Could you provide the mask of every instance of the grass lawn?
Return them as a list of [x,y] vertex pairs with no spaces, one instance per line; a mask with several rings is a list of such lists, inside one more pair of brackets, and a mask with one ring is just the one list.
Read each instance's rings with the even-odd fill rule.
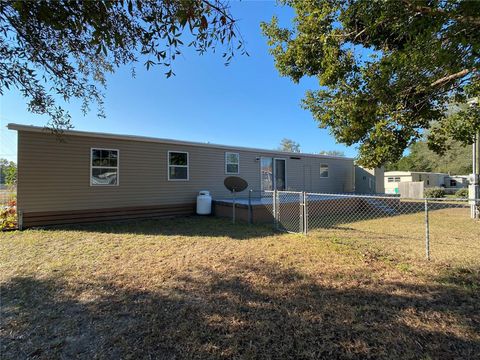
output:
[[[270,227],[233,225],[229,221],[215,218],[188,218],[117,223],[0,233],[1,338],[0,351],[3,359],[107,358],[210,359],[295,359],[344,358],[467,359],[480,358],[480,248],[479,223],[461,223],[462,230],[453,231],[458,224],[453,216],[446,222],[440,216],[432,236],[432,262],[423,260],[423,240],[414,235],[423,228],[406,215],[394,219],[370,220],[312,232],[307,236],[272,232]],[[398,236],[386,235],[386,228],[398,232]]]
[[[390,216],[365,220],[353,221],[351,216],[346,218],[350,221],[341,221],[330,229],[320,229],[312,232],[317,236],[337,237],[341,242],[352,241],[356,244],[365,247],[365,245],[376,253],[381,253],[392,258],[397,263],[401,258],[418,261],[424,259],[426,255],[425,232],[425,213],[423,211],[397,216]],[[432,260],[438,265],[471,268],[476,268],[480,263],[480,222],[470,220],[470,211],[469,207],[447,208],[441,203],[433,203],[429,212],[429,225],[430,255]]]

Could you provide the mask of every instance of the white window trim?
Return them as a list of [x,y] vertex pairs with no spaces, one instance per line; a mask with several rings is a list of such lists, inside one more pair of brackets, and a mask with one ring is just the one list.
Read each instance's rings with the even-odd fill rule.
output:
[[[167,152],[167,173],[168,181],[189,181],[189,163],[190,165],[189,157],[189,153],[185,151],[182,151],[170,150],[168,151]],[[180,153],[187,154],[187,165],[174,165],[170,165],[170,153]],[[180,167],[187,168],[187,178],[185,179],[171,179],[170,176],[170,166],[175,167]]]
[[[229,175],[234,174],[240,174],[240,154],[235,152],[225,152],[225,174]],[[227,158],[228,160],[228,155],[229,155],[232,154],[237,155],[238,162],[236,163],[228,163]],[[228,164],[233,164],[238,165],[238,171],[236,172],[228,172]]]
[[[325,164],[320,164],[320,178],[328,178],[330,177],[330,173],[329,164],[327,164],[323,163]],[[326,166],[327,168],[328,175],[326,176],[322,176],[322,166]]]
[[387,180],[388,183],[397,183],[401,182],[401,178],[399,177],[388,177]]
[[[120,150],[118,149],[111,148],[91,147],[90,150],[90,186],[96,187],[119,186],[119,182],[120,178],[119,174],[120,162]],[[116,184],[93,184],[92,181],[92,169],[94,169],[95,168],[116,168],[117,172],[117,179]],[[117,165],[116,167],[110,166],[94,166],[92,165],[93,157],[93,150],[100,150],[117,151]]]

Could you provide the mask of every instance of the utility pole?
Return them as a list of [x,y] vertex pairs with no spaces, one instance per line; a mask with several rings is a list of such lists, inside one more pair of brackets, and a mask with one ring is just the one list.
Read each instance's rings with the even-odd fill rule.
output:
[[[472,146],[472,173],[470,177],[469,188],[469,195],[471,211],[471,217],[474,219],[479,219],[480,215],[480,149],[480,131],[478,131],[475,136],[474,142]],[[479,96],[468,101],[469,105],[477,107],[480,106],[479,101]]]
[[[474,182],[472,192],[475,200],[474,209],[475,213],[473,214],[473,218],[478,220],[480,217],[480,131],[478,131],[475,138],[475,143],[472,145],[475,146],[475,160],[474,158],[475,163]],[[478,102],[477,105],[478,107]]]
[[480,174],[480,131],[478,131],[476,135],[476,139],[475,143],[476,145],[476,169],[477,181],[477,185],[479,185],[480,178],[479,180]]

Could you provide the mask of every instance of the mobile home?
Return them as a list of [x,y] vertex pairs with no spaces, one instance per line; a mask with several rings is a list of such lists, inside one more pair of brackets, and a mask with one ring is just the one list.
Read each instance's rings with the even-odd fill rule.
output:
[[230,196],[223,183],[226,176],[239,176],[247,181],[251,190],[288,190],[335,193],[353,192],[355,187],[353,158],[295,153],[136,136],[76,131],[65,131],[60,138],[42,127],[9,124],[7,128],[18,131],[18,171],[17,204],[21,225],[25,227],[119,219],[194,214],[196,196],[200,190],[209,190],[214,199]]
[[449,175],[445,173],[419,172],[406,171],[389,171],[384,173],[384,180],[385,192],[388,194],[395,194],[399,193],[399,182],[423,182],[425,188],[430,187],[445,187],[445,179]]
[[385,194],[384,179],[384,169],[383,167],[372,169],[365,168],[356,164],[355,169],[355,192],[359,194]]
[[464,188],[468,188],[469,180],[468,182],[469,176],[467,175],[450,175],[446,177],[445,178],[445,188],[447,192],[454,192],[460,189]]

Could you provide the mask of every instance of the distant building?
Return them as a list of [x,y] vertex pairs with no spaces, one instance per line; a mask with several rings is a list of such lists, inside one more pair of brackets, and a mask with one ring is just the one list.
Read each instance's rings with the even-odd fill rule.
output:
[[442,187],[453,192],[461,188],[464,188],[468,186],[468,181],[467,176],[461,175],[450,175],[446,173],[420,172],[408,171],[389,171],[384,173],[384,179],[385,193],[390,194],[399,194],[399,182],[423,182],[425,188],[432,187]]
[[469,183],[468,178],[470,177],[467,175],[450,175],[452,176],[447,176],[445,179],[445,188],[448,189],[452,189],[457,190],[463,188],[467,188]]

